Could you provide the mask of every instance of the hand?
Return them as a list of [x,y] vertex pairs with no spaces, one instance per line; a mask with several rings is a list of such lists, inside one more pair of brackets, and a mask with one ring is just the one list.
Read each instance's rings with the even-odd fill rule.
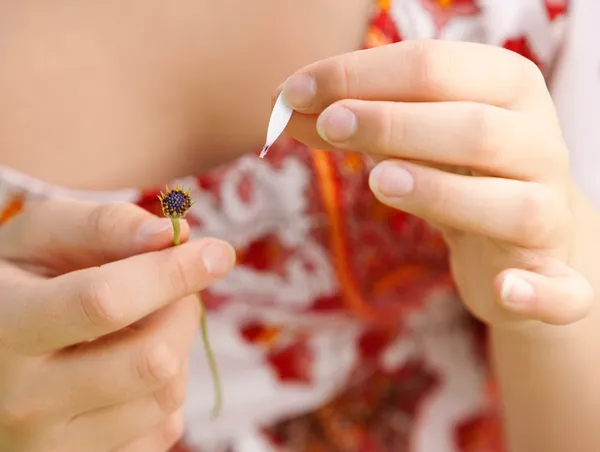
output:
[[453,274],[466,305],[477,317],[494,326],[523,327],[541,323],[568,324],[588,315],[594,296],[589,281],[571,267],[576,263],[579,270],[596,266],[597,257],[589,256],[590,235],[579,234],[579,225],[597,220],[570,180],[567,151],[544,77],[533,63],[507,50],[483,45],[437,41],[411,41],[344,55],[313,64],[299,71],[283,85],[284,98],[295,111],[286,132],[315,148],[366,152],[381,161],[370,174],[370,185],[376,197],[385,204],[423,218],[440,229],[449,243]]
[[[198,327],[199,307],[194,294],[225,274],[233,264],[234,252],[229,245],[213,239],[201,239],[171,249],[172,232],[170,220],[157,218],[135,206],[126,204],[103,205],[51,199],[30,207],[0,228],[0,450],[39,452],[165,452],[180,437],[182,429],[181,406],[185,395],[188,352]],[[187,240],[190,228],[182,222],[182,239]]]

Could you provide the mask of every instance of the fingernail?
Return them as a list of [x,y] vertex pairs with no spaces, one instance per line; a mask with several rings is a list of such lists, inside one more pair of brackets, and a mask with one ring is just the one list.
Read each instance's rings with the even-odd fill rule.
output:
[[535,290],[532,285],[523,279],[509,273],[505,277],[502,285],[501,296],[502,301],[508,306],[518,308],[523,308],[531,303],[535,296]]
[[316,93],[316,83],[314,78],[309,74],[296,74],[287,79],[283,85],[282,92],[285,100],[288,105],[293,108],[305,108],[311,106]]
[[148,238],[159,234],[167,230],[172,229],[172,223],[170,219],[166,218],[159,218],[148,221],[141,226],[139,230],[139,235],[143,238]]
[[357,127],[357,119],[354,113],[350,110],[344,107],[337,105],[332,105],[322,112],[317,121],[317,131],[324,140],[331,142],[336,142],[340,143],[346,141],[352,137],[356,131]]
[[235,254],[231,246],[223,242],[217,241],[212,241],[202,248],[200,252],[202,261],[208,273],[214,276],[222,276],[230,270],[235,261]]
[[370,185],[372,190],[386,197],[398,197],[406,195],[413,191],[414,185],[414,180],[409,171],[395,163],[383,162],[374,168],[370,176]]

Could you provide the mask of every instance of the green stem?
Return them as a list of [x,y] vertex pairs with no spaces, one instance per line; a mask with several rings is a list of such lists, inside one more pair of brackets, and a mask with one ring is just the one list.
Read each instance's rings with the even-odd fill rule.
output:
[[200,293],[198,291],[197,297],[201,307],[201,314],[200,318],[201,328],[201,334],[204,347],[213,381],[214,393],[215,399],[212,412],[212,416],[215,420],[219,416],[222,408],[223,393],[222,389],[221,380],[219,374],[218,365],[209,338],[207,322],[206,309]]
[[179,218],[171,218],[173,227],[173,242],[174,246],[178,246],[181,244],[180,237],[180,233],[181,231]]
[[[222,406],[222,386],[217,363],[210,341],[208,331],[206,311],[205,305],[199,291],[196,295],[201,308],[200,324],[201,326],[201,334],[202,340],[213,382],[215,398],[212,413],[213,418],[217,418],[221,412]],[[181,231],[179,218],[172,218],[173,232],[173,242],[174,246],[180,245],[180,233]]]

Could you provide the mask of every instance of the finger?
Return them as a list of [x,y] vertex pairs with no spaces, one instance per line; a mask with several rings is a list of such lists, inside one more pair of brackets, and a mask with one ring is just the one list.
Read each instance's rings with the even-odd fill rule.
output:
[[540,98],[545,99],[543,107],[547,108],[551,103],[542,75],[535,64],[513,52],[501,48],[473,43],[463,43],[435,40],[428,41],[411,40],[395,44],[333,57],[310,65],[300,70],[284,83],[282,92],[289,106],[304,114],[317,114],[336,101],[347,99],[414,102],[461,101],[479,102],[506,108],[527,108],[543,111],[539,103]]
[[185,375],[189,359],[189,351],[198,324],[199,307],[195,297],[189,297],[150,315],[141,330],[126,329],[105,338],[69,349],[41,360],[29,360],[25,378],[16,376],[6,381],[0,395],[0,415],[7,422],[21,425],[30,424],[44,424],[59,421],[108,406],[123,404],[135,399],[146,397],[171,384],[178,375]]
[[378,164],[370,174],[370,186],[376,197],[385,204],[447,227],[500,240],[527,247],[545,247],[566,229],[570,216],[567,204],[551,188],[540,184],[490,177],[477,177],[454,174],[412,163],[390,160]]
[[51,279],[13,289],[11,302],[4,303],[0,323],[1,338],[7,345],[24,354],[38,354],[62,348],[117,331],[141,319],[165,305],[203,289],[229,271],[235,260],[235,252],[230,245],[220,240],[205,238],[166,250],[139,255],[102,266],[74,272]]
[[129,443],[115,449],[114,452],[167,452],[180,440],[183,435],[184,429],[183,414],[177,413],[158,425],[149,433]]
[[141,329],[127,329],[106,338],[76,348],[57,355],[47,363],[47,379],[53,378],[43,387],[51,394],[55,394],[55,410],[75,414],[103,407],[120,404],[152,393],[170,383],[185,367],[189,358],[189,351],[199,324],[200,311],[198,301],[194,295],[166,307],[150,316]]
[[320,116],[316,125],[321,138],[337,149],[356,150],[373,155],[399,158],[437,164],[466,167],[485,174],[530,180],[534,178],[547,177],[549,172],[548,163],[556,169],[568,162],[568,154],[562,147],[560,137],[551,136],[546,128],[533,122],[524,114],[484,104],[467,102],[406,103],[345,100],[328,107]]
[[180,410],[184,402],[186,385],[185,379],[181,377],[152,396],[144,397],[122,405],[113,406],[91,412],[76,418],[70,422],[69,427],[77,440],[82,446],[88,445],[88,447],[81,447],[80,450],[89,450],[89,445],[102,443],[106,450],[110,450],[127,443],[151,431],[155,426],[168,419]]
[[[77,269],[103,264],[146,252],[159,250],[171,246],[173,235],[171,221],[165,218],[159,218],[137,206],[125,203],[113,204],[101,204],[60,199],[52,199],[28,205],[22,213],[0,228],[0,257],[9,260],[13,260],[47,267],[59,273],[63,273]],[[182,235],[184,242],[189,235],[189,227],[185,221],[182,224]]]
[[594,292],[588,281],[581,275],[563,264],[564,269],[561,274],[549,276],[529,271],[517,269],[512,269],[504,271],[497,276],[495,283],[495,289],[498,299],[505,308],[528,318],[554,325],[566,325],[579,321],[588,315],[592,308],[594,300]]

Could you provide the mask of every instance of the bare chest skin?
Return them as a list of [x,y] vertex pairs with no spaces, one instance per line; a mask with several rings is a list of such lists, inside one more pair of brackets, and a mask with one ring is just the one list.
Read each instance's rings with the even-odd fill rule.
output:
[[55,184],[86,189],[109,189],[162,183],[174,177],[198,173],[261,147],[269,115],[271,95],[287,75],[306,64],[336,54],[360,48],[367,25],[373,0],[221,0],[182,0],[174,3],[157,0],[59,1],[25,0],[0,0],[0,163]]

